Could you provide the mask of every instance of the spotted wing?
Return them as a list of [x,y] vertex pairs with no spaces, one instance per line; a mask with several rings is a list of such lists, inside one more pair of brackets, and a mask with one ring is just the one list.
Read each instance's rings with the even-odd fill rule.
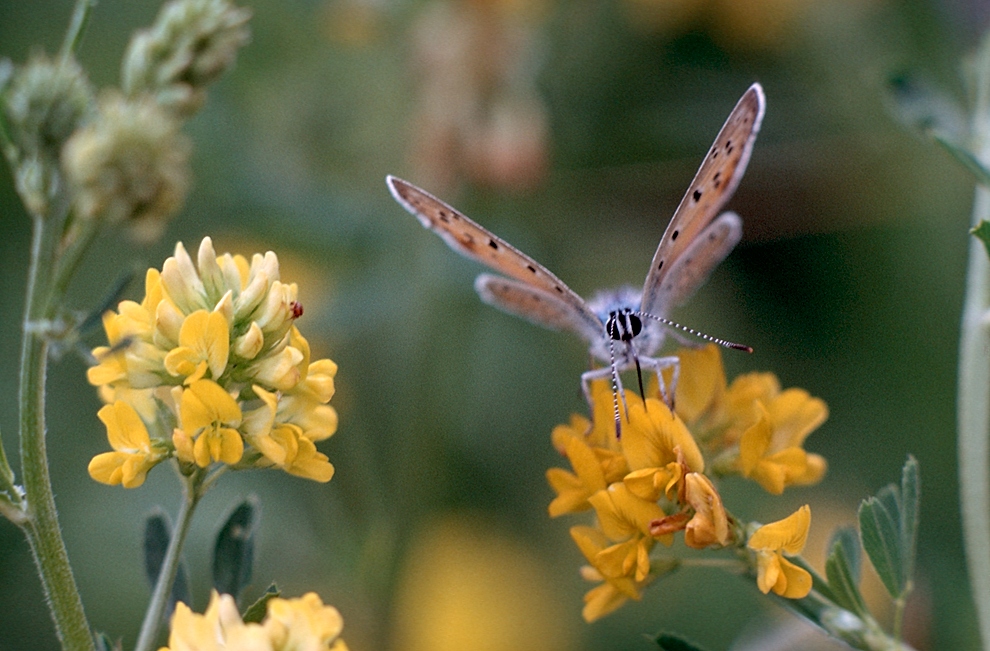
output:
[[[669,268],[663,276],[655,298],[657,309],[661,311],[669,310],[686,302],[691,296],[707,279],[716,266],[724,260],[742,237],[742,221],[734,212],[727,212],[720,215],[685,249],[683,253]],[[667,316],[663,313],[649,312],[657,316]]]
[[489,274],[480,274],[475,281],[475,288],[484,302],[509,313],[526,319],[535,324],[554,330],[569,330],[580,336],[590,343],[598,342],[604,335],[604,327],[599,321],[596,327],[576,312],[571,305],[555,296],[533,286],[514,280]]
[[[672,305],[664,302],[672,294],[685,300],[698,286],[685,286],[690,280],[701,284],[718,261],[704,256],[718,254],[724,257],[729,251],[717,246],[694,248],[699,237],[712,235],[708,228],[735,190],[745,171],[765,111],[765,97],[761,86],[756,82],[742,96],[724,124],[666,229],[658,247],[645,282],[641,305],[642,311],[663,316]],[[669,289],[668,275],[678,268],[677,289]],[[701,272],[689,269],[693,265],[701,265],[705,268]],[[688,251],[694,252],[691,263],[685,260]]]
[[576,319],[584,324],[582,328],[601,328],[599,318],[588,308],[583,299],[539,263],[450,206],[414,185],[390,175],[386,180],[393,197],[409,212],[418,218],[422,225],[438,234],[453,250],[557,299],[571,311]]

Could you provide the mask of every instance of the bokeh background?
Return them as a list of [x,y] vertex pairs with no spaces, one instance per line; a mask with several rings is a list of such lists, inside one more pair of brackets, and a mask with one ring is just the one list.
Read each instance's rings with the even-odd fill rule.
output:
[[[726,352],[729,374],[766,369],[828,401],[832,415],[806,446],[830,459],[826,481],[770,501],[748,482],[728,482],[722,489],[730,508],[744,517],[770,522],[809,502],[814,512],[809,555],[821,557],[832,526],[853,521],[858,500],[896,478],[908,453],[918,456],[923,480],[919,583],[907,624],[917,649],[975,648],[976,637],[960,542],[954,434],[955,369],[972,181],[950,158],[892,116],[887,81],[904,75],[965,105],[964,63],[990,19],[990,4],[977,0],[254,0],[251,43],[186,130],[194,140],[195,184],[184,209],[157,244],[137,245],[118,232],[101,235],[71,291],[73,307],[91,310],[123,273],[161,264],[179,239],[191,250],[208,234],[220,252],[277,251],[285,279],[298,282],[305,313],[299,324],[317,354],[338,361],[339,432],[321,445],[338,471],[325,486],[273,472],[228,475],[203,503],[186,549],[198,610],[206,606],[211,542],[219,521],[236,501],[253,492],[262,502],[262,521],[252,595],[274,580],[291,596],[315,589],[345,615],[345,637],[354,650],[650,650],[648,635],[665,629],[683,632],[710,649],[827,648],[743,580],[714,570],[687,570],[656,583],[641,600],[590,626],[581,621],[581,558],[566,530],[578,519],[548,520],[545,469],[562,463],[548,441],[552,426],[583,410],[577,376],[588,364],[582,344],[568,335],[544,331],[481,304],[471,286],[480,267],[455,255],[390,199],[383,178],[391,172],[430,189],[541,261],[584,296],[601,287],[641,283],[664,226],[732,105],[754,80],[764,84],[767,115],[746,176],[730,206],[744,217],[745,239],[690,304],[673,315],[683,323],[755,347],[754,355]],[[143,518],[158,504],[174,514],[179,482],[162,466],[136,491],[98,485],[85,474],[88,459],[107,448],[95,391],[84,382],[85,362],[69,354],[51,364],[49,440],[54,485],[70,555],[92,624],[132,645],[149,592],[139,551]],[[0,422],[6,454],[16,458],[16,369],[29,225],[5,167],[0,177]],[[0,521],[0,651],[51,649],[56,643],[24,539],[14,526]],[[79,55],[96,86],[117,85],[119,62],[131,32],[153,22],[158,1],[99,0]],[[57,50],[71,11],[69,0],[0,0],[0,56],[23,62],[34,49]],[[771,630],[778,642],[745,643]]]

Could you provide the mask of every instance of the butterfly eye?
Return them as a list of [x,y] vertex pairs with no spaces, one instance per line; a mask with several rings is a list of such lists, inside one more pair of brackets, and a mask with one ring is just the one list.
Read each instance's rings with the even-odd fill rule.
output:
[[640,318],[627,310],[619,312],[614,311],[610,313],[606,325],[606,332],[612,340],[629,342],[642,331],[642,322]]

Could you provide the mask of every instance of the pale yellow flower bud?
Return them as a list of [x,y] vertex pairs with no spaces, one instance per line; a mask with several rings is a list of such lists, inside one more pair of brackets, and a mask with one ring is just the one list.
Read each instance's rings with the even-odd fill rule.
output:
[[226,0],[177,0],[163,6],[153,26],[136,34],[129,45],[124,60],[122,75],[124,91],[132,96],[143,93],[154,94],[158,102],[181,117],[187,117],[200,108],[205,98],[205,87],[233,65],[238,49],[249,41],[249,33],[246,24],[250,17],[250,11],[236,7]]
[[234,346],[234,354],[241,358],[249,360],[255,358],[262,349],[264,342],[264,336],[260,328],[255,322],[252,322],[247,332],[236,340]]

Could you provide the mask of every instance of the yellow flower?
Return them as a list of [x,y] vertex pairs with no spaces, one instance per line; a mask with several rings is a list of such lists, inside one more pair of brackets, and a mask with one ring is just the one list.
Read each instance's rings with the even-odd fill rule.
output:
[[654,501],[664,495],[673,498],[677,491],[677,485],[686,470],[702,472],[705,466],[704,459],[699,448],[685,425],[664,403],[652,398],[644,401],[634,396],[629,396],[627,400],[629,407],[628,425],[624,428],[621,441],[622,451],[632,472],[624,478],[627,488],[642,499]]
[[697,473],[688,473],[685,477],[685,501],[694,511],[694,515],[685,527],[685,545],[697,549],[703,549],[710,546],[726,546],[730,538],[730,530],[728,524],[728,517],[719,494],[710,480],[704,475]]
[[224,651],[234,649],[242,649],[246,651],[274,651],[267,634],[261,625],[252,623],[246,624],[241,620],[236,603],[230,595],[220,595],[213,590],[207,611],[201,615],[194,613],[184,602],[178,602],[172,617],[168,645],[159,651]]
[[[141,302],[125,301],[103,318],[110,345],[92,351],[98,362],[87,374],[104,401],[126,400],[145,420],[146,426],[158,432],[170,432],[175,456],[185,463],[204,468],[215,462],[242,467],[277,467],[294,475],[325,482],[333,475],[333,465],[314,445],[335,433],[338,424],[337,411],[327,404],[334,394],[336,366],[330,359],[311,360],[309,344],[294,324],[302,312],[295,285],[280,282],[278,257],[272,252],[247,258],[227,254],[217,255],[209,238],[203,238],[194,261],[180,242],[159,271],[152,269],[145,276],[145,297]],[[184,465],[183,472],[192,472],[191,465]]]
[[99,410],[98,417],[106,425],[110,445],[115,451],[96,455],[90,462],[88,469],[92,478],[102,483],[113,485],[121,484],[126,488],[133,488],[142,485],[149,470],[166,457],[166,453],[162,446],[152,445],[148,431],[135,409],[125,402],[118,401],[110,405],[106,405]]
[[683,348],[676,352],[680,362],[680,373],[675,392],[676,413],[687,423],[693,426],[703,418],[718,421],[721,417],[720,411],[726,391],[726,381],[720,347],[714,344],[709,344],[699,349]]
[[[685,546],[695,549],[741,547],[743,526],[727,510],[712,477],[728,474],[743,474],[777,494],[787,485],[818,482],[825,470],[825,459],[802,450],[803,441],[828,416],[824,402],[799,389],[783,390],[772,373],[749,373],[727,383],[718,346],[679,350],[680,376],[675,391],[676,412],[664,402],[627,392],[619,403],[622,436],[617,436],[614,417],[615,400],[607,380],[593,382],[590,388],[592,419],[574,415],[569,424],[556,426],[552,435],[553,446],[570,461],[572,471],[553,467],[546,476],[556,495],[549,507],[551,517],[592,508],[596,517],[595,527],[575,526],[570,532],[589,564],[581,570],[586,579],[599,583],[585,595],[584,617],[590,621],[612,612],[628,599],[637,599],[648,581],[680,565],[676,557],[660,554],[650,557],[657,541],[670,547],[677,532],[683,531]],[[781,555],[800,552],[811,519],[807,506],[790,519],[761,528],[748,542],[756,552],[760,587],[788,597],[803,597],[810,589],[811,576]],[[665,380],[672,381],[672,373],[665,370]],[[655,383],[647,395],[656,393]]]
[[268,613],[263,625],[272,643],[272,648],[282,651],[304,651],[317,650],[346,651],[346,645],[339,639],[343,626],[343,620],[336,608],[324,604],[316,593],[310,592],[300,598],[292,599],[274,598],[268,602]]
[[655,501],[644,500],[635,495],[622,483],[615,483],[589,497],[589,501],[595,510],[602,531],[612,541],[624,541],[639,535],[649,536],[651,522],[664,517],[665,513]]
[[194,441],[193,458],[199,467],[207,467],[213,460],[235,465],[242,458],[244,447],[240,433],[235,429],[241,424],[242,412],[237,403],[220,385],[210,380],[196,380],[182,394],[180,410],[181,431]]
[[[649,552],[655,541],[650,535],[651,522],[664,517],[664,512],[656,502],[641,499],[630,492],[623,483],[615,483],[589,497],[589,501],[594,508],[598,519],[600,531],[604,539],[616,543],[598,548],[593,558],[586,556],[596,571],[608,579],[628,577],[637,582],[645,581],[650,569]],[[663,541],[669,545],[670,537]]]
[[227,321],[221,313],[201,309],[194,312],[183,320],[179,333],[179,346],[171,350],[164,359],[165,368],[172,376],[186,376],[184,384],[190,384],[204,377],[208,369],[213,379],[219,379],[226,368],[229,354],[229,329]]
[[820,455],[808,453],[801,447],[807,436],[827,418],[827,408],[821,400],[809,396],[807,392],[799,389],[789,389],[772,398],[766,405],[757,400],[756,409],[760,419],[746,430],[739,443],[739,468],[743,476],[751,478],[772,494],[781,494],[785,487],[792,485],[806,485],[818,482],[825,474],[827,463]]
[[651,540],[643,537],[643,544],[636,547],[636,562],[629,564],[626,572],[615,572],[615,565],[611,565],[603,572],[600,567],[604,561],[611,561],[608,552],[613,546],[603,532],[595,528],[584,526],[574,526],[570,531],[572,537],[590,565],[582,569],[582,575],[586,580],[602,583],[585,594],[585,606],[582,613],[585,620],[589,622],[594,621],[614,611],[629,599],[640,600],[642,590],[651,579],[648,551]]
[[556,517],[563,514],[585,510],[591,508],[588,497],[607,486],[603,469],[592,449],[584,441],[577,437],[568,437],[565,442],[565,453],[575,472],[572,473],[560,468],[550,468],[546,474],[547,480],[558,496],[548,506],[550,517]]
[[750,537],[747,546],[756,552],[758,571],[757,584],[762,593],[767,593],[772,589],[776,594],[788,598],[804,598],[812,589],[812,578],[808,572],[784,558],[782,554],[795,555],[802,551],[806,543],[811,517],[810,507],[806,505],[785,519],[762,526]]
[[268,602],[268,614],[262,623],[243,623],[232,596],[213,591],[207,610],[201,615],[192,612],[186,604],[179,602],[172,617],[168,645],[158,651],[346,651],[347,647],[339,637],[343,626],[343,620],[335,607],[323,605],[317,594],[311,592],[298,599],[274,598]]

